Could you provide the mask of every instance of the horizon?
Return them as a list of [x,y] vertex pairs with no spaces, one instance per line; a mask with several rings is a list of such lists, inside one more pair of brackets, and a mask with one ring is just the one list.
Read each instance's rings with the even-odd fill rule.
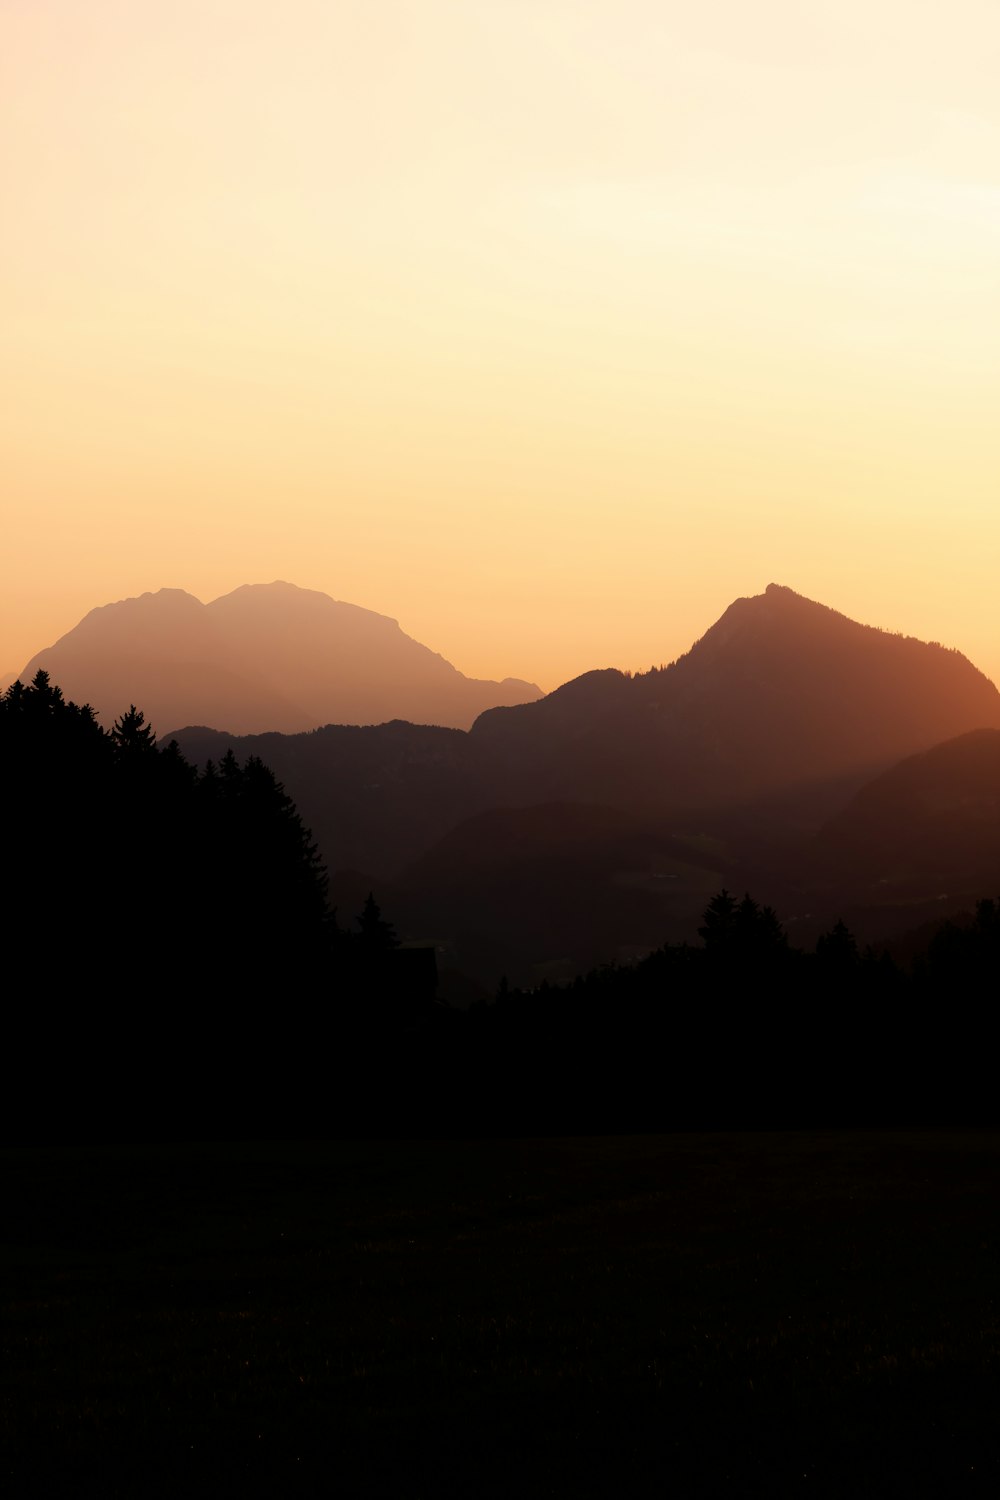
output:
[[1000,13],[982,0],[963,0],[945,16],[890,0],[739,5],[568,4],[387,0],[382,7],[335,9],[300,0],[283,9],[217,0],[163,10],[51,0],[4,14],[0,55],[5,349],[0,361],[8,577],[0,607],[0,671],[15,672],[101,604],[170,586],[208,602],[253,579],[279,577],[388,616],[471,678],[528,680],[547,690],[600,665],[635,671],[679,657],[730,604],[776,580],[856,621],[956,648],[996,683],[1000,654],[992,603],[1000,550],[995,484],[1000,448],[993,411],[1000,329],[995,267],[1000,236]]
[[[635,666],[603,661],[595,661],[574,674],[551,683],[542,683],[530,678],[518,678],[512,673],[499,671],[494,679],[485,679],[485,674],[479,674],[478,679],[502,682],[505,678],[522,681],[539,688],[545,696],[578,677],[593,671],[614,670],[630,677],[671,666],[697,646],[702,638],[734,604],[745,600],[761,598],[773,589],[782,590],[867,629],[874,629],[886,634],[913,639],[959,652],[978,671],[997,687],[997,680],[966,652],[946,641],[930,640],[881,624],[863,620],[856,620],[835,605],[819,599],[810,599],[798,590],[774,579],[755,593],[737,595],[685,645],[670,655]],[[439,650],[434,642],[419,641],[398,617],[368,610],[356,600],[337,599],[321,590],[307,589],[289,579],[275,579],[268,581],[246,581],[223,594],[201,599],[190,591],[169,584],[134,595],[92,606],[63,635],[69,634],[91,614],[162,593],[184,593],[203,606],[246,588],[271,588],[279,584],[300,592],[320,593],[333,602],[359,608],[373,614],[378,614],[396,624],[404,635],[433,651],[459,670],[463,670],[446,650]],[[0,690],[15,679],[34,658],[57,645],[62,635],[36,649],[22,668],[14,669],[13,674],[0,668]],[[465,670],[464,677],[477,680],[477,674]]]

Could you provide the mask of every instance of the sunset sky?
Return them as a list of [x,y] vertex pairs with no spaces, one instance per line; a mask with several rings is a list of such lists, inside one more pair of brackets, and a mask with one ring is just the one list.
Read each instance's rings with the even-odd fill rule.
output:
[[282,578],[382,612],[471,675],[528,677],[548,688],[592,666],[647,667],[683,652],[732,600],[776,581],[864,621],[956,646],[1000,680],[1000,6],[992,0],[360,0],[4,0],[0,10],[0,451],[4,580],[0,596],[0,671],[16,670],[97,604],[170,585],[208,600],[243,583]]

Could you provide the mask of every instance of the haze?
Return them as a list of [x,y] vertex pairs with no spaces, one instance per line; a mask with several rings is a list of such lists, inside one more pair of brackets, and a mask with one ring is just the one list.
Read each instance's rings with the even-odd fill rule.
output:
[[472,677],[522,676],[548,688],[598,664],[641,667],[677,656],[732,599],[778,579],[859,619],[957,646],[995,679],[1000,663],[992,606],[1000,554],[997,403],[1000,369],[1000,13],[992,0],[958,0],[948,8],[909,0],[706,0],[698,6],[640,0],[368,0],[364,3],[10,0],[0,18],[0,419],[5,575],[0,604],[0,670],[16,669],[97,604],[169,585],[206,599],[277,576],[387,614]]

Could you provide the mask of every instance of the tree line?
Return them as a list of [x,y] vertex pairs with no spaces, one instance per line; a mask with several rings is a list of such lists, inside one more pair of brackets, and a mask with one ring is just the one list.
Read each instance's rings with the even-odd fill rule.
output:
[[333,1033],[348,1031],[391,990],[399,942],[371,896],[354,924],[342,928],[327,901],[327,875],[292,800],[259,757],[239,764],[232,751],[200,770],[187,762],[174,741],[162,747],[134,704],[105,731],[89,705],[75,705],[40,671],[28,686],[16,681],[0,698],[0,759],[7,790],[2,832],[8,965],[3,1011],[6,1128],[34,1130],[53,1120],[94,1118],[106,1104],[118,1130],[166,1110],[175,1123],[237,1108],[248,1125],[271,1104],[296,1097],[301,1068],[331,1062]]

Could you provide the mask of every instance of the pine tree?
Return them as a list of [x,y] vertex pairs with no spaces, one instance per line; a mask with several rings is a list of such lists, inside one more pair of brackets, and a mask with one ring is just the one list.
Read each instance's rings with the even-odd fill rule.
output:
[[144,715],[133,703],[127,712],[116,720],[111,731],[111,737],[119,754],[125,756],[130,756],[151,753],[156,747],[156,737],[151,725],[146,725]]
[[399,940],[393,925],[382,918],[380,909],[374,899],[373,893],[370,891],[363,909],[356,919],[360,929],[359,937],[361,942],[372,951],[387,951],[399,947]]
[[728,951],[732,945],[737,924],[737,902],[724,887],[710,902],[703,915],[703,923],[698,930],[708,952],[720,953]]

